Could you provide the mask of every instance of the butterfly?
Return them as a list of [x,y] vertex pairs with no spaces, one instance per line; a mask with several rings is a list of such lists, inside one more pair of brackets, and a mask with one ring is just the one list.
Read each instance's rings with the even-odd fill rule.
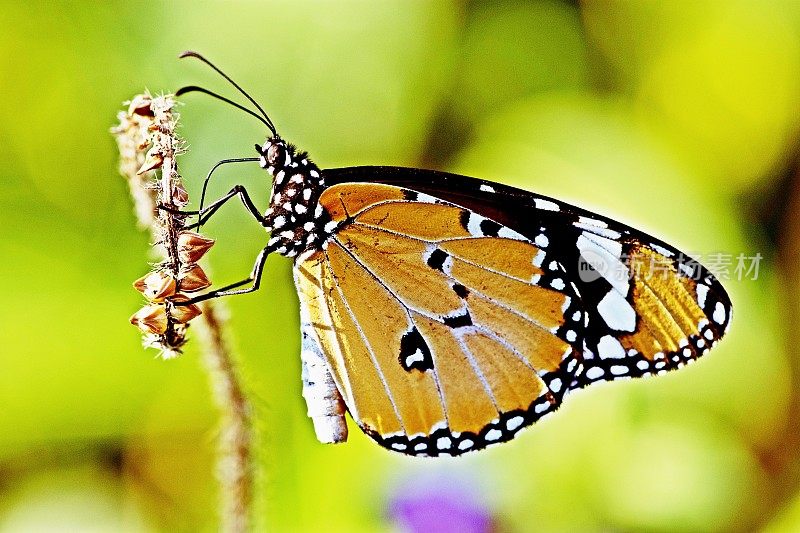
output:
[[264,144],[256,145],[257,156],[232,161],[255,161],[273,177],[269,206],[263,215],[241,185],[199,212],[198,227],[231,198],[238,197],[270,236],[249,278],[195,298],[191,302],[258,289],[267,256],[277,253],[294,260],[293,276],[300,304],[304,396],[319,440],[330,444],[347,440],[346,411],[365,434],[387,449],[411,455],[457,455],[513,439],[521,430],[557,409],[569,393],[597,382],[662,374],[695,361],[717,343],[730,326],[732,306],[725,289],[707,269],[668,244],[624,224],[555,199],[484,180],[430,170],[374,166],[321,169],[307,155],[282,139],[262,108],[218,68],[195,52],[186,52],[219,72],[259,109],[262,115],[200,87],[188,86],[176,94],[199,91],[228,102],[260,119],[271,131]]

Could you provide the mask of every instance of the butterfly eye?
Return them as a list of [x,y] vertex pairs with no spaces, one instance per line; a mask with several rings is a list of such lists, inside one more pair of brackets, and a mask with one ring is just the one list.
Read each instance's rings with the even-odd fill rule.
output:
[[282,145],[278,144],[272,144],[268,149],[266,155],[267,161],[270,166],[282,166],[284,162],[284,157],[285,149]]

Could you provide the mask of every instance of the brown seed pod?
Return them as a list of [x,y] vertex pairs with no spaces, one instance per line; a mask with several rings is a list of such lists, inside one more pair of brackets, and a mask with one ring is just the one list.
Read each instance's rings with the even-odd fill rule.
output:
[[146,153],[144,163],[137,172],[137,174],[142,174],[148,171],[153,170],[159,168],[163,165],[164,160],[163,156],[159,150],[159,147],[155,146]]
[[215,241],[197,233],[189,231],[182,231],[178,237],[178,243],[177,247],[179,260],[183,263],[195,263],[214,245]]
[[168,274],[162,271],[154,271],[134,281],[134,288],[141,292],[145,297],[154,302],[162,302],[167,298],[175,294],[177,285],[176,280]]
[[189,202],[188,193],[181,183],[176,184],[172,193],[172,200],[174,204],[180,207],[185,207]]
[[180,291],[185,292],[194,292],[202,290],[210,286],[211,282],[206,275],[202,268],[197,263],[184,266],[178,276],[178,286]]
[[163,334],[167,331],[168,321],[165,305],[161,304],[149,304],[137,311],[130,319],[131,324],[136,326],[145,333],[156,334]]
[[176,305],[189,300],[190,298],[182,294],[177,294],[169,300],[172,304],[170,311],[170,315],[177,323],[187,323],[203,313],[198,306],[194,304],[182,305]]

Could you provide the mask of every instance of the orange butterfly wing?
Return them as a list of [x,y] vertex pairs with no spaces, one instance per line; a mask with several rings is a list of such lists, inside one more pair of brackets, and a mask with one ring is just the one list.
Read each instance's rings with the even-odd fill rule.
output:
[[518,431],[557,407],[579,368],[581,314],[573,287],[566,283],[562,266],[542,268],[547,254],[546,245],[536,245],[518,233],[461,207],[391,185],[344,183],[327,188],[319,201],[331,218],[332,235],[324,249],[297,259],[294,272],[304,320],[326,358],[335,382],[352,417],[364,431],[382,445],[404,453],[426,455],[455,455],[513,438]]

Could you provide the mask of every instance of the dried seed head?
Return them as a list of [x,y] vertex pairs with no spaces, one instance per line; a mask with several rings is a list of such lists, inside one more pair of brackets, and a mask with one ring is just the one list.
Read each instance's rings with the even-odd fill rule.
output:
[[154,271],[140,278],[133,283],[134,287],[150,300],[154,302],[161,302],[165,299],[175,294],[176,290],[176,281],[173,277],[162,271]]
[[[190,202],[177,167],[176,157],[182,152],[183,143],[176,133],[178,115],[174,112],[175,100],[169,95],[153,97],[146,93],[133,98],[126,110],[118,113],[120,124],[112,130],[118,141],[121,157],[120,171],[128,178],[132,193],[137,202],[137,212],[142,225],[150,227],[158,252],[163,258],[156,271],[144,276],[133,285],[153,302],[134,315],[130,320],[145,332],[145,345],[159,348],[164,359],[177,356],[185,343],[189,321],[202,313],[197,305],[178,305],[189,300],[188,296],[177,292],[191,293],[209,287],[211,283],[203,270],[195,264],[215,242],[196,233],[182,230],[187,215],[177,212]],[[169,210],[157,210],[157,205],[169,206]]]
[[181,271],[178,278],[178,282],[179,290],[186,292],[195,292],[206,288],[210,286],[211,282],[201,267],[196,264],[191,264],[185,266]]
[[131,101],[128,108],[128,116],[135,114],[150,117],[154,117],[151,107],[152,99],[149,94],[141,94],[134,97]]
[[[189,304],[187,305],[172,305],[170,316],[178,323],[186,323],[203,313],[198,306],[194,304]],[[190,298],[182,294],[176,294],[170,301],[174,304],[188,301]]]
[[178,254],[179,258],[182,263],[195,263],[212,247],[215,241],[197,233],[189,231],[182,231],[178,237]]
[[148,151],[145,157],[145,161],[136,174],[140,175],[148,171],[153,170],[162,166],[164,159],[162,154],[158,147],[154,147],[149,151]]
[[164,304],[149,304],[141,309],[130,318],[130,322],[144,332],[152,334],[162,334],[166,332],[168,324],[168,320]]

